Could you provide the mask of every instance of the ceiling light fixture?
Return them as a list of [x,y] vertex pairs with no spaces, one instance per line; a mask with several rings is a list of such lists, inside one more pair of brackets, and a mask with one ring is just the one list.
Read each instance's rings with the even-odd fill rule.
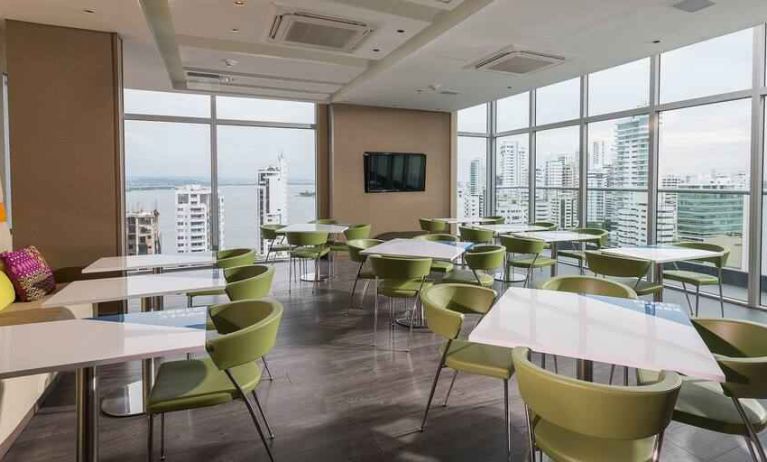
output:
[[657,39],[652,41],[653,44],[657,44],[661,43],[661,40]]
[[244,0],[235,0],[234,3],[234,4],[238,6],[242,6],[246,3],[245,2]]
[[380,49],[378,48],[373,48],[372,51],[378,53],[376,52],[380,52]]
[[95,10],[91,9],[83,9],[83,12],[89,14],[95,14]]
[[222,60],[227,67],[232,67],[236,66],[239,62],[237,60],[230,58],[226,58]]
[[399,29],[398,28],[397,33],[403,33],[406,31],[403,29]]
[[235,33],[239,32],[239,29],[237,28],[233,28],[232,27],[231,32]]

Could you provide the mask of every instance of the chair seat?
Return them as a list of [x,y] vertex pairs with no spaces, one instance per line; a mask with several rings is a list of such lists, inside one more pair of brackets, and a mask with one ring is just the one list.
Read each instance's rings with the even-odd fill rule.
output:
[[579,250],[561,250],[559,251],[558,252],[558,256],[572,258],[580,261],[585,260],[585,254],[583,251]]
[[547,257],[539,257],[536,259],[532,257],[524,257],[526,258],[513,259],[507,260],[507,265],[514,267],[527,268],[531,267],[536,268],[551,266],[557,264],[557,260]]
[[188,292],[186,295],[189,297],[213,296],[221,295],[225,295],[226,293],[225,289],[211,289],[209,290],[203,290],[191,292]]
[[389,297],[398,298],[403,298],[414,297],[418,294],[418,290],[422,288],[426,288],[432,285],[431,281],[422,283],[420,280],[379,280],[378,293]]
[[[731,398],[725,395],[723,390],[718,383],[682,376],[683,380],[674,411],[673,420],[701,428],[723,433],[741,435],[747,434],[747,429],[740,416]],[[750,421],[758,433],[767,427],[767,410],[755,399],[739,399]],[[658,380],[658,372],[639,369],[638,371],[640,383],[651,383]]]
[[330,252],[330,248],[322,246],[324,247],[302,247],[291,251],[291,255],[296,258],[316,259],[326,255]]
[[[446,274],[441,281],[443,283],[461,283],[477,285],[478,283],[484,287],[492,287],[494,283],[494,277],[482,271],[477,271],[476,275],[470,270],[454,269]],[[479,282],[477,278],[477,277],[479,277]]]
[[461,340],[452,340],[446,359],[445,365],[450,368],[475,374],[502,379],[509,379],[512,375],[514,370],[512,356],[512,350],[508,348],[479,344]]
[[704,273],[694,272],[695,271],[675,270],[663,270],[663,278],[666,279],[696,285],[715,285],[719,283],[719,279],[715,276]]
[[547,455],[554,460],[560,462],[611,462],[615,461],[630,462],[648,462],[652,460],[656,437],[653,436],[636,440],[622,440],[598,438],[576,433],[542,420],[537,423],[534,433],[536,445]]
[[[210,358],[206,357],[202,359],[182,360],[162,363],[160,367],[153,387],[148,400],[148,411],[153,414],[211,406],[227,402],[237,397],[238,393],[224,371],[219,370]],[[249,392],[256,388],[261,378],[261,369],[254,361],[230,370],[244,392]]]
[[431,271],[434,272],[447,273],[453,270],[454,264],[449,262],[441,261],[433,261],[431,267]]
[[634,290],[639,296],[654,294],[663,291],[663,285],[643,280],[637,285],[636,282],[636,278],[609,278],[610,280],[622,283],[634,289]]

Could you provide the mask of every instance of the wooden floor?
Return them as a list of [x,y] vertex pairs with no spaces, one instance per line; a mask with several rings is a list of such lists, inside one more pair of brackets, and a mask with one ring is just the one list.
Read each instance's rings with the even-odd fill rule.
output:
[[[276,461],[504,461],[503,385],[500,380],[464,375],[458,377],[448,408],[440,406],[451,375],[443,375],[425,433],[417,431],[437,362],[439,339],[427,331],[416,332],[411,353],[371,348],[372,310],[355,310],[347,316],[348,296],[355,265],[339,258],[337,278],[320,285],[314,295],[311,283],[300,283],[289,296],[286,281],[287,265],[279,264],[274,293],[286,306],[277,346],[267,358],[276,380],[263,382],[257,389],[276,436],[272,446]],[[268,460],[242,401],[227,405],[167,415],[167,452],[169,461],[210,461]],[[7,455],[7,461],[73,461],[75,437],[74,388],[73,374],[62,374],[60,381]],[[748,459],[743,440],[672,423],[666,434],[663,461],[742,461]],[[146,461],[146,419],[141,417],[119,419],[100,417],[100,452],[102,461]],[[511,409],[513,432],[513,461],[526,459],[525,424],[522,404],[512,379]],[[100,385],[102,395],[139,376],[139,363],[99,368]],[[765,313],[727,305],[728,315],[766,321]],[[390,340],[383,312],[378,346],[385,347]],[[397,328],[393,333],[398,348],[406,346],[406,329]],[[718,315],[718,305],[705,300],[701,314]],[[597,380],[606,381],[607,367],[597,365]],[[667,300],[682,302],[681,294],[667,291]],[[572,360],[562,359],[559,368],[572,370]],[[185,302],[177,297],[166,301],[166,306]],[[372,308],[372,297],[368,296],[365,305]]]

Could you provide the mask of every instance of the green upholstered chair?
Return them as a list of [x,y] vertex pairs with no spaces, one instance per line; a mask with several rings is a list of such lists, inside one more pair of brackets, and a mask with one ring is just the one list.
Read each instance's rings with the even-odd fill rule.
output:
[[[524,281],[524,286],[528,287],[532,281],[534,269],[552,266],[557,264],[556,260],[541,255],[545,245],[545,242],[541,240],[518,237],[510,235],[502,235],[500,238],[501,244],[505,247],[507,255],[506,262],[504,268],[504,279],[508,280],[508,272],[516,268],[522,268],[526,270],[526,277]],[[517,255],[523,255],[518,258]]]
[[454,269],[447,273],[445,275],[441,282],[446,283],[453,283],[476,284],[485,287],[492,287],[494,282],[494,276],[488,273],[503,267],[506,250],[503,246],[495,245],[475,245],[463,254],[464,258],[469,269]]
[[[573,246],[577,246],[577,248],[567,249],[560,249],[558,252],[558,257],[565,257],[574,259],[578,262],[580,274],[584,274],[585,249],[594,250],[598,250],[607,245],[607,240],[609,236],[609,232],[607,230],[599,228],[576,228],[571,231],[579,233],[592,235],[596,236],[594,240],[584,241],[572,243]],[[586,248],[583,250],[579,249],[582,246]]]
[[347,241],[350,259],[352,261],[359,264],[358,270],[354,281],[350,295],[350,304],[347,310],[347,314],[354,304],[354,296],[357,284],[360,279],[364,279],[365,283],[362,294],[363,301],[367,290],[369,281],[375,278],[371,269],[364,269],[367,257],[361,254],[362,251],[385,242],[377,239],[355,239]]
[[532,225],[535,226],[546,228],[546,230],[556,230],[557,228],[557,224],[552,222],[543,221],[539,221],[537,222],[533,222]]
[[430,233],[445,233],[449,231],[448,223],[444,221],[432,219],[421,218],[419,220],[422,230],[426,231]]
[[640,296],[647,295],[651,295],[662,292],[663,288],[662,284],[654,283],[646,280],[645,278],[652,264],[650,261],[634,259],[624,257],[595,251],[586,251],[584,254],[589,268],[594,274],[610,277],[617,281],[629,286]]
[[470,242],[477,244],[489,244],[494,242],[494,232],[492,231],[476,227],[464,226],[459,226],[459,233],[461,241]]
[[328,254],[330,250],[327,244],[328,236],[328,232],[288,232],[286,234],[288,243],[291,247],[290,255],[289,278],[289,293],[291,290],[293,277],[297,280],[300,278],[299,271],[303,266],[305,270],[307,261],[314,261],[315,279],[314,285],[316,286],[317,282],[320,278],[320,267],[319,260],[324,256]]
[[[256,254],[254,249],[238,248],[223,250],[216,252],[216,260],[215,265],[217,268],[224,269],[253,264],[255,260]],[[192,308],[195,297],[206,296],[216,296],[225,294],[225,289],[212,289],[210,290],[196,291],[187,293],[187,306]],[[224,272],[225,277],[226,279],[226,272]]]
[[488,224],[495,224],[493,225],[500,224],[504,224],[506,219],[502,216],[488,216],[486,217],[482,217],[486,220],[485,223]]
[[212,406],[227,403],[236,399],[243,400],[271,461],[272,455],[254,408],[246,393],[251,393],[259,413],[264,421],[269,437],[273,436],[255,391],[261,379],[261,370],[256,361],[273,349],[283,311],[282,305],[277,300],[248,300],[211,306],[210,315],[217,331],[222,335],[206,340],[207,357],[200,359],[192,359],[163,362],[159,367],[156,379],[147,400],[147,412],[149,423],[148,442],[149,460],[153,457],[154,416],[161,415],[161,454],[165,457],[164,438],[165,413]]
[[309,223],[316,224],[334,225],[338,223],[336,219],[328,218],[324,218],[322,219],[318,219],[310,221]]
[[[436,233],[432,234],[424,234],[413,237],[413,239],[422,240],[433,241],[433,242],[437,241],[458,242],[459,238],[455,235],[444,233]],[[454,268],[454,264],[451,262],[433,260],[431,270],[433,272],[445,274]]]
[[[507,458],[511,455],[510,421],[509,416],[508,383],[514,372],[511,349],[474,343],[459,338],[463,324],[465,313],[485,314],[492,305],[496,295],[495,291],[484,287],[460,284],[441,284],[426,289],[420,294],[428,327],[436,334],[444,339],[440,357],[421,424],[421,432],[425,428],[428,415],[439,378],[443,368],[449,368],[454,370],[504,380],[504,403]],[[454,383],[456,375],[454,373],[445,401],[445,406]]]
[[[767,399],[767,325],[742,320],[697,318],[692,320],[694,326],[720,365],[727,380],[720,384],[690,377],[683,377],[683,382],[673,415],[674,421],[720,433],[744,436],[753,460],[767,460],[758,434],[767,427],[767,411],[760,400]],[[659,373],[654,371],[640,370],[637,375],[640,383],[655,381]]]
[[520,394],[524,402],[528,426],[528,444],[531,455],[538,449],[555,461],[606,462],[610,461],[633,462],[657,461],[662,448],[663,434],[670,421],[682,381],[678,374],[671,372],[661,373],[655,383],[639,386],[616,386],[587,382],[553,373],[537,366],[529,360],[530,353],[527,348],[514,348],[513,359]]
[[372,255],[367,258],[370,262],[376,285],[374,315],[373,345],[376,345],[377,333],[379,296],[385,296],[388,300],[390,329],[394,329],[394,310],[393,299],[414,299],[408,319],[409,324],[408,345],[407,351],[409,351],[413,328],[416,321],[415,315],[418,308],[418,297],[422,290],[432,284],[427,280],[432,262],[431,258],[411,258],[387,257],[376,255]]
[[427,218],[419,218],[419,225],[421,230],[429,232],[431,224],[430,223],[431,220]]
[[691,315],[693,312],[693,307],[687,289],[687,284],[693,285],[696,289],[696,297],[694,311],[694,315],[698,316],[699,309],[700,291],[701,286],[708,285],[718,285],[721,315],[724,318],[724,305],[722,289],[722,270],[725,265],[730,253],[728,249],[718,245],[710,243],[696,242],[680,242],[674,244],[675,246],[716,252],[720,252],[721,256],[695,260],[696,263],[707,264],[714,267],[718,275],[712,275],[707,273],[687,270],[680,270],[677,263],[673,263],[675,270],[663,270],[663,279],[672,280],[682,283],[683,288]]
[[278,230],[286,226],[281,224],[267,224],[260,226],[261,239],[268,241],[267,246],[267,253],[264,262],[268,263],[270,255],[273,253],[290,251],[290,246],[285,241],[285,235]]

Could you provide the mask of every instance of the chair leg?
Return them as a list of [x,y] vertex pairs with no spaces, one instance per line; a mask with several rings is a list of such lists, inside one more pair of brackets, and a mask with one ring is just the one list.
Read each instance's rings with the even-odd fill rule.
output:
[[690,300],[686,285],[684,282],[682,282],[683,288],[684,293],[686,298],[690,313],[691,317],[693,314],[693,308],[691,300]]
[[504,400],[505,424],[506,446],[507,459],[510,461],[511,459],[511,440],[510,427],[509,404],[509,392],[508,379],[504,379]]
[[154,414],[148,414],[148,422],[147,445],[147,460],[150,462],[153,460],[153,444],[154,422]]
[[407,351],[409,352],[411,348],[411,344],[414,326],[415,320],[415,315],[418,305],[418,296],[416,296],[411,310],[410,317],[408,338],[407,347]]
[[374,302],[374,321],[373,346],[376,346],[377,333],[378,321],[378,307],[379,303],[378,284],[378,280],[376,277],[375,281]]
[[554,371],[556,373],[558,373],[558,365],[557,356],[555,355],[553,355]]
[[263,420],[270,439],[274,439],[276,437],[272,431],[265,414],[258,398],[255,388],[252,392],[253,397],[262,419]]
[[524,407],[525,413],[525,418],[527,426],[528,440],[528,444],[529,458],[530,462],[535,462],[536,457],[535,454],[535,447],[533,430],[531,418],[529,408],[525,403]]
[[350,314],[350,310],[353,308],[354,302],[354,295],[361,271],[364,264],[365,263],[361,263],[359,268],[353,284],[350,295],[350,299],[349,306],[346,313],[348,315]]
[[660,460],[660,456],[662,451],[662,446],[664,437],[664,433],[663,431],[657,435],[654,449],[652,458],[653,462],[657,462]]
[[695,311],[695,315],[696,317],[699,316],[699,311],[700,291],[700,286],[696,286],[696,294]]
[[273,377],[268,365],[265,355],[261,357],[264,368],[267,373],[268,379],[269,381],[273,381]]
[[289,266],[288,264],[289,271],[289,275],[288,279],[289,285],[289,293],[291,293],[292,281],[293,261],[292,255],[290,258],[289,256]]
[[721,277],[720,275],[719,282],[719,295],[720,303],[721,315],[723,319],[725,316],[724,311],[723,290]]
[[615,369],[615,364],[611,365],[609,379],[608,384],[612,384],[613,380],[614,371]]
[[165,441],[165,413],[160,413],[160,444],[161,460],[166,460]]
[[[443,354],[437,369],[432,385],[424,414],[421,425],[420,430],[423,433],[425,426],[427,420],[428,414],[434,395],[443,365],[444,359],[447,354]],[[445,352],[447,352],[447,346]]]
[[447,407],[449,398],[458,374],[458,370],[454,370],[454,373],[449,386],[443,405],[443,407]]
[[187,306],[188,308],[192,308],[193,306],[193,298],[191,295],[187,295]]
[[238,393],[244,402],[247,408],[261,440],[268,455],[270,461],[273,462],[274,460],[272,453],[265,436],[258,421],[255,411],[252,405],[246,395],[229,370],[225,370],[225,372],[238,391]]
[[755,446],[760,458],[763,462],[767,462],[767,456],[761,443],[748,417],[737,397],[731,397],[732,400],[741,418],[745,425],[750,436],[752,442],[754,446]]
[[747,435],[743,435],[746,442],[746,445],[750,455],[753,462],[759,462],[759,461],[754,450],[752,442],[749,436]]
[[624,366],[624,386],[628,386],[629,378],[629,370],[628,366]]

